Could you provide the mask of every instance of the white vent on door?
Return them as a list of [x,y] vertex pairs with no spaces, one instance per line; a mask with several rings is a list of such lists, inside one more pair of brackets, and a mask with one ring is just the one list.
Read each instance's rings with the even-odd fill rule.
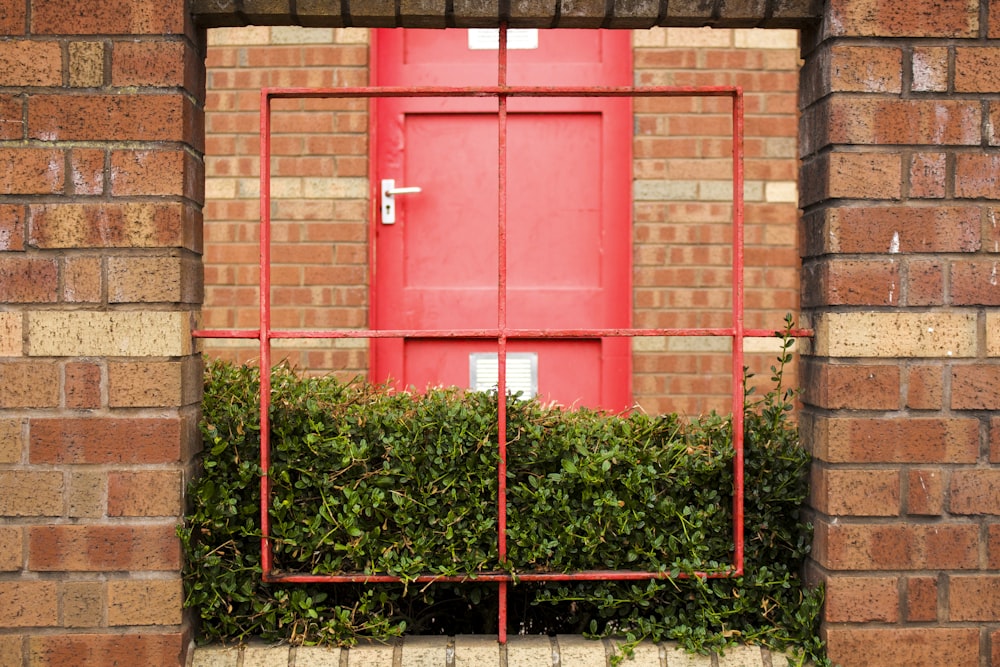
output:
[[[529,399],[534,397],[538,391],[538,360],[537,353],[506,353],[506,386],[508,393],[521,392],[522,398]],[[496,390],[498,383],[498,355],[494,353],[471,353],[470,358],[470,388],[477,391],[487,391]]]

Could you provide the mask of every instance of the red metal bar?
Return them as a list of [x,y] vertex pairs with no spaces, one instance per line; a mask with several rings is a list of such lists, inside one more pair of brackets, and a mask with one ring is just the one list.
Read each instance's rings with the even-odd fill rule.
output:
[[[686,328],[638,329],[619,328],[599,329],[506,329],[503,334],[508,338],[537,338],[543,336],[553,338],[633,337],[652,336],[672,337],[695,336],[710,336],[731,337],[735,335],[735,327],[719,328]],[[500,338],[500,329],[412,330],[359,330],[355,329],[337,330],[272,330],[269,335],[269,339],[395,338],[408,337],[431,338]],[[192,332],[192,336],[198,338],[220,338],[259,339],[259,330],[205,330],[199,329]],[[744,338],[777,337],[787,333],[779,329],[743,329]],[[807,338],[813,336],[813,329],[795,328],[788,332],[791,338]]]
[[383,575],[356,573],[333,575],[281,574],[269,573],[263,580],[270,583],[301,583],[305,584],[328,583],[401,583],[405,581],[421,583],[446,582],[496,582],[505,583],[526,581],[531,582],[560,581],[630,581],[656,579],[687,579],[692,577],[705,579],[728,578],[736,575],[735,568],[730,567],[716,572],[700,571],[690,573],[663,571],[591,570],[571,572],[539,572],[511,574],[497,571],[478,572],[473,575],[437,575],[429,574],[408,578],[392,575]]
[[733,286],[732,305],[734,329],[731,360],[732,364],[732,426],[734,453],[733,523],[734,527],[734,561],[735,575],[742,575],[744,568],[744,404],[745,398],[742,385],[744,362],[743,346],[744,342],[744,213],[743,114],[743,97],[741,88],[737,88],[733,98],[733,137],[732,144],[733,166],[733,263],[732,274]]
[[270,303],[270,242],[271,238],[270,221],[270,128],[271,104],[266,91],[262,91],[260,105],[260,125],[261,129],[260,146],[260,215],[259,248],[260,257],[259,278],[260,323],[259,340],[260,408],[261,524],[262,572],[269,572],[272,568],[272,550],[269,537],[270,533],[269,509],[270,487],[269,469],[270,457],[270,442],[269,412],[271,387],[270,376],[271,360],[269,335],[271,322]]
[[[507,448],[506,418],[507,298],[507,96],[501,92],[498,96],[498,315],[497,320],[500,333],[498,340],[498,381],[497,390],[498,412],[498,446],[499,450],[498,465],[498,558],[502,564],[507,561],[507,510],[506,506]],[[507,25],[502,21],[498,33],[498,86],[502,89],[506,88],[507,68]],[[504,645],[507,640],[507,581],[503,580],[498,585],[498,642]]]

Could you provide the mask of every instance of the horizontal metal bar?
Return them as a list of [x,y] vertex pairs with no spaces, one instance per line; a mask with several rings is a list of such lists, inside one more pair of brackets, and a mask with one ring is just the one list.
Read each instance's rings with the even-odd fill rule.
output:
[[743,90],[739,87],[727,86],[705,87],[553,87],[522,86],[459,87],[414,86],[410,87],[363,87],[307,89],[303,88],[263,88],[262,93],[271,99],[308,98],[466,97],[475,98],[514,97],[707,97],[735,97]]
[[[606,329],[506,329],[407,330],[272,330],[269,339],[320,339],[343,338],[472,338],[494,339],[502,337],[511,338],[576,338],[660,336],[665,337],[701,336],[710,337],[735,337],[735,328],[687,328],[633,329],[612,328]],[[192,336],[198,338],[227,338],[260,339],[259,330],[194,330]],[[786,331],[778,329],[744,329],[742,337],[775,337],[784,335]],[[793,329],[787,332],[793,338],[807,338],[815,335],[812,329]]]
[[270,583],[401,583],[406,581],[421,583],[446,582],[471,583],[478,582],[534,582],[557,581],[633,581],[657,579],[687,579],[693,577],[705,579],[737,577],[743,573],[733,566],[717,572],[709,572],[679,573],[673,577],[670,572],[646,571],[591,570],[564,573],[556,572],[539,572],[510,574],[505,572],[484,572],[471,575],[440,575],[426,574],[408,578],[391,575],[376,575],[360,573],[350,573],[335,575],[290,574],[279,574],[272,572],[264,576],[264,581]]

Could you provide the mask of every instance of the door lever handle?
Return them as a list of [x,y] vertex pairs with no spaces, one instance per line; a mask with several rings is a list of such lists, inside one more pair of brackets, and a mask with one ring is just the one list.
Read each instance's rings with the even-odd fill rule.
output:
[[395,224],[396,218],[396,213],[395,196],[402,194],[416,194],[423,190],[419,187],[395,187],[395,179],[382,179],[380,188],[381,194],[381,223],[388,225]]

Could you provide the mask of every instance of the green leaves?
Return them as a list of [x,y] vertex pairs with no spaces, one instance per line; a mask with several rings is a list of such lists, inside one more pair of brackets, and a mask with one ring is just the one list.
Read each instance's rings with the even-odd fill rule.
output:
[[[285,365],[272,370],[270,518],[276,570],[284,572],[394,574],[407,582],[419,574],[468,575],[471,583],[421,585],[263,585],[260,580],[258,370],[219,362],[207,365],[201,427],[205,445],[202,475],[190,486],[192,509],[179,533],[184,547],[186,605],[198,611],[203,639],[238,640],[252,635],[275,641],[351,643],[362,635],[384,639],[404,633],[496,633],[497,588],[472,581],[477,572],[500,570],[518,572],[619,569],[685,573],[722,571],[732,561],[732,421],[714,414],[689,422],[672,415],[611,416],[585,409],[566,411],[511,397],[506,400],[508,559],[501,563],[497,550],[497,396],[439,388],[420,395],[393,392],[363,383],[299,377]],[[801,647],[811,658],[823,661],[817,623],[821,592],[803,592],[799,573],[809,548],[811,528],[801,517],[808,463],[790,415],[792,392],[781,388],[782,371],[790,358],[788,338],[771,377],[776,387],[754,402],[748,389],[745,414],[746,572],[742,578],[513,585],[509,600],[510,632],[576,632],[632,638],[677,639],[693,650],[708,650],[735,641]]]

